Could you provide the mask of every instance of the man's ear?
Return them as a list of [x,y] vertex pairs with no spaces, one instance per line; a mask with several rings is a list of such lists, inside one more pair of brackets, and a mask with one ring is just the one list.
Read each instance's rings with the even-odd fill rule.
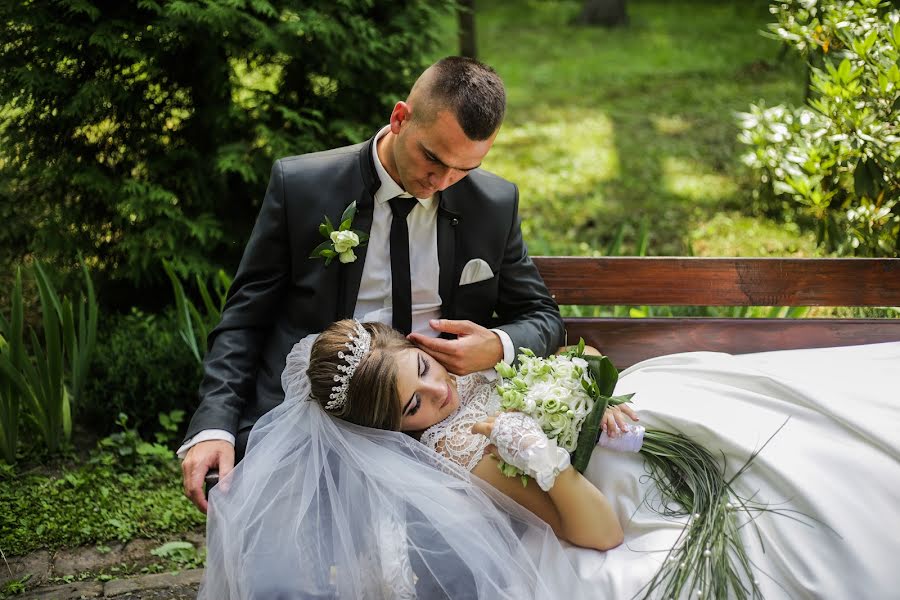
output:
[[398,101],[395,106],[391,114],[390,121],[391,132],[395,134],[399,134],[401,125],[411,117],[412,111],[410,105],[403,101]]

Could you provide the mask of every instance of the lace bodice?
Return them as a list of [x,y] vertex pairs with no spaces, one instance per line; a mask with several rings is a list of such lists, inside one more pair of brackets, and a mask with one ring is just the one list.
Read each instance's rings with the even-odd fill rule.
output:
[[468,471],[472,470],[482,458],[484,450],[490,442],[486,437],[471,431],[473,425],[500,410],[500,398],[495,392],[495,384],[480,373],[457,377],[457,388],[460,401],[459,408],[445,419],[424,431],[420,439],[421,442]]

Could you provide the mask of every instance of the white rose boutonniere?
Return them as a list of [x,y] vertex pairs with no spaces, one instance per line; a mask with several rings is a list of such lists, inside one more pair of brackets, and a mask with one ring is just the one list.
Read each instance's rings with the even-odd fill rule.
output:
[[326,215],[324,222],[319,227],[319,232],[326,240],[317,246],[310,254],[310,258],[323,258],[327,267],[336,256],[341,263],[350,263],[355,261],[357,257],[353,249],[365,245],[368,240],[368,235],[361,231],[351,230],[352,221],[355,215],[356,207],[355,200],[347,207],[342,215],[339,226],[336,230]]

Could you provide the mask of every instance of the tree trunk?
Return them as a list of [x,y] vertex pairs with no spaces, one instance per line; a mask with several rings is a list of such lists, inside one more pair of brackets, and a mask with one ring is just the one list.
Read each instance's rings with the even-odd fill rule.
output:
[[585,0],[580,16],[576,20],[576,24],[610,27],[616,27],[628,24],[628,19],[626,7],[626,0]]
[[477,48],[475,18],[475,0],[458,0],[459,7],[458,12],[459,46],[461,56],[477,59]]

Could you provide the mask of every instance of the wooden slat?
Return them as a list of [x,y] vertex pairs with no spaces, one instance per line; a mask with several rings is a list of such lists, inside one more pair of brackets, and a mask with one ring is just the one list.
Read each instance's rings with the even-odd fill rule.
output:
[[624,368],[647,358],[673,353],[691,351],[720,351],[735,354],[786,349],[839,346],[896,341],[900,341],[900,320],[882,319],[757,319],[653,318],[631,319],[607,318],[565,318],[569,344],[575,344],[580,337],[611,358],[618,368]]
[[533,257],[543,278],[558,304],[587,305],[753,306],[900,306],[900,259],[822,259],[744,258],[642,257]]

